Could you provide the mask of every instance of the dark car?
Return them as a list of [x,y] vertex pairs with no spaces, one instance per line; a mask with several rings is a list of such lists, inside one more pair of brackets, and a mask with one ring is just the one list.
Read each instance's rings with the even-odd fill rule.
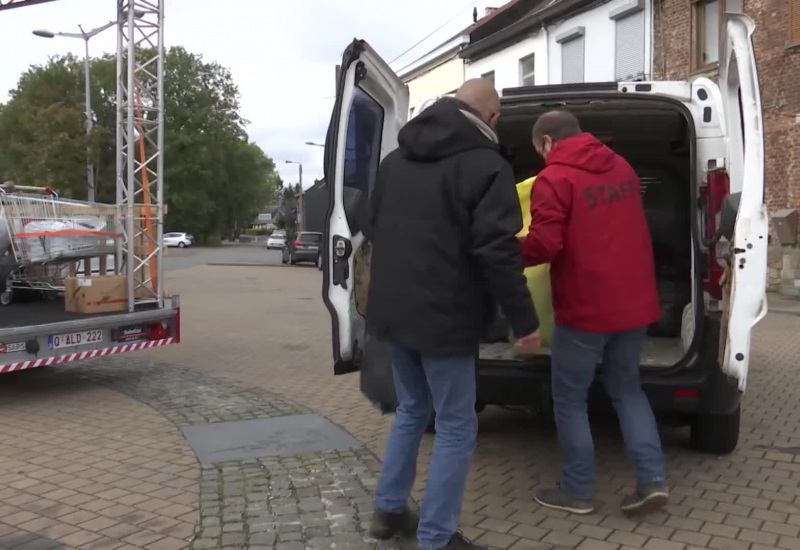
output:
[[323,234],[318,232],[299,232],[293,237],[288,239],[286,244],[282,251],[282,263],[292,265],[303,262],[313,263],[321,268],[322,264],[321,247]]

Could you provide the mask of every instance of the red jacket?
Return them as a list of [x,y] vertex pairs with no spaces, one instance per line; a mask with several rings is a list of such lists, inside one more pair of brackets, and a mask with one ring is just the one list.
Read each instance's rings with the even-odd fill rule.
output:
[[584,133],[559,142],[547,156],[546,166],[537,176],[531,199],[532,218],[528,236],[523,238],[523,256],[526,267],[550,262],[553,303],[556,324],[594,333],[608,333],[644,327],[659,320],[660,312],[651,239],[642,204],[638,177],[629,164],[590,134]]

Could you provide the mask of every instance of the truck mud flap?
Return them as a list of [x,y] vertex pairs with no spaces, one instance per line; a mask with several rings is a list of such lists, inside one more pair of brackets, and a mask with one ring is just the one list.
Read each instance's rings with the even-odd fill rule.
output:
[[387,342],[368,337],[364,347],[360,365],[360,387],[363,394],[384,414],[394,413],[397,405],[397,400],[393,380],[391,356],[391,347]]

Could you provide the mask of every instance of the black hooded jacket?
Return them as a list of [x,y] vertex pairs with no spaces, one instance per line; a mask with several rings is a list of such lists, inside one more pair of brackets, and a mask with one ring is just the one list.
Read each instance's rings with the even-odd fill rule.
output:
[[367,235],[373,242],[367,316],[368,328],[373,334],[396,345],[431,355],[471,355],[475,352],[492,313],[492,298],[499,304],[517,337],[525,336],[538,328],[538,322],[524,276],[520,244],[515,235],[523,225],[512,169],[500,154],[497,146],[461,111],[469,109],[464,103],[444,98],[428,108],[404,126],[399,135],[399,148],[388,155],[381,163],[371,201]]

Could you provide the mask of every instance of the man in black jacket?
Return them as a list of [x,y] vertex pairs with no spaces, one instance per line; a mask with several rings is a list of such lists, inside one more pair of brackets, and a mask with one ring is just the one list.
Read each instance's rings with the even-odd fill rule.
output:
[[[368,329],[377,337],[392,343],[393,374],[399,403],[390,435],[377,492],[375,519],[370,533],[383,541],[398,533],[410,535],[416,530],[421,548],[471,549],[476,547],[457,534],[461,503],[477,435],[475,360],[482,333],[491,314],[492,298],[499,303],[517,339],[517,347],[529,351],[539,346],[538,322],[523,273],[520,242],[514,237],[523,225],[512,169],[499,153],[495,126],[499,113],[499,98],[492,84],[484,80],[469,80],[459,89],[455,99],[441,99],[408,123],[399,133],[399,148],[388,155],[380,166],[372,198],[369,224],[373,245],[367,315]],[[436,438],[420,520],[407,509],[420,442],[433,410],[436,414]]]

